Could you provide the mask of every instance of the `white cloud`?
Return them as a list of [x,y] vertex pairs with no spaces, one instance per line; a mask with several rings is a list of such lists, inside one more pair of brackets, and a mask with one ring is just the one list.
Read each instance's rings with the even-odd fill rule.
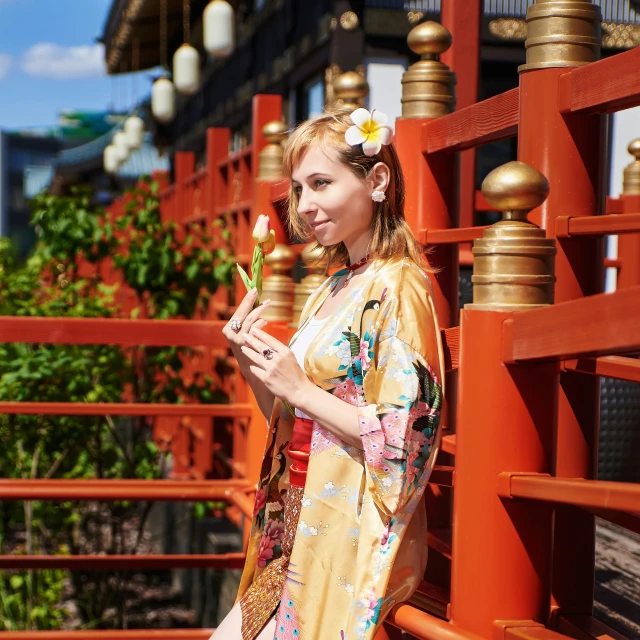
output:
[[22,59],[22,69],[28,74],[33,76],[60,79],[67,79],[82,78],[105,75],[104,51],[104,46],[100,44],[72,47],[65,47],[49,43],[40,43],[31,47],[24,55]]
[[9,70],[12,64],[12,57],[7,54],[0,54],[0,80],[5,77]]

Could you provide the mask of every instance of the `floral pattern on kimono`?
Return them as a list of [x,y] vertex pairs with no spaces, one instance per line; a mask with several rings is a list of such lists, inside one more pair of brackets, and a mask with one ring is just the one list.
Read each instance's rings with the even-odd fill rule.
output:
[[[393,605],[409,598],[421,581],[426,563],[426,516],[422,497],[438,451],[443,403],[443,360],[439,329],[432,300],[430,278],[409,259],[393,262],[376,261],[358,280],[350,282],[346,297],[307,350],[304,371],[317,386],[356,407],[363,448],[349,445],[318,423],[314,423],[308,471],[289,572],[279,608],[276,636],[280,638],[371,640]],[[277,399],[271,418],[244,570],[238,597],[242,596],[256,577],[279,555],[284,498],[288,485],[287,445],[291,438],[292,420]],[[328,279],[309,299],[301,316],[300,331],[333,290],[343,270]]]

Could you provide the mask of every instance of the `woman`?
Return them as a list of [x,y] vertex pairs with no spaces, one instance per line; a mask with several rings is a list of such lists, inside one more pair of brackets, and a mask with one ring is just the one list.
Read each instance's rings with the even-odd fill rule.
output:
[[[213,636],[217,640],[254,639],[371,640],[392,606],[412,596],[426,567],[426,518],[422,496],[438,450],[444,367],[439,331],[421,251],[403,217],[403,177],[384,114],[358,109],[324,114],[303,123],[293,133],[285,146],[284,171],[291,180],[289,223],[292,234],[315,237],[333,263],[350,265],[331,276],[307,301],[298,330],[287,347],[262,330],[266,322],[260,318],[268,300],[252,311],[256,293],[248,293],[224,332],[270,424],[246,560],[236,605]],[[283,403],[296,408],[295,423]]]

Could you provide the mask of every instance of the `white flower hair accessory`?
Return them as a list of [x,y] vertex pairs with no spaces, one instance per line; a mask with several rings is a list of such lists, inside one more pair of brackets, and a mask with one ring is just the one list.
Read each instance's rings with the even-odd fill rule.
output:
[[372,156],[378,153],[383,145],[390,144],[394,130],[387,124],[388,116],[381,112],[374,109],[371,113],[366,109],[359,108],[352,112],[350,116],[354,125],[349,128],[345,133],[345,140],[349,145],[353,146],[361,144],[365,155]]

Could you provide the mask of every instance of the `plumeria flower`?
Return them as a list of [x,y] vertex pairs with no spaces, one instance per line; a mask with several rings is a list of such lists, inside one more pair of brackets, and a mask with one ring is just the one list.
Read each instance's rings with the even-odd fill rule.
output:
[[387,124],[388,116],[381,112],[374,109],[371,113],[366,109],[362,108],[357,108],[350,116],[354,125],[347,130],[345,134],[345,138],[347,143],[352,146],[361,144],[365,155],[370,156],[377,154],[380,150],[382,145],[390,144],[394,130]]

